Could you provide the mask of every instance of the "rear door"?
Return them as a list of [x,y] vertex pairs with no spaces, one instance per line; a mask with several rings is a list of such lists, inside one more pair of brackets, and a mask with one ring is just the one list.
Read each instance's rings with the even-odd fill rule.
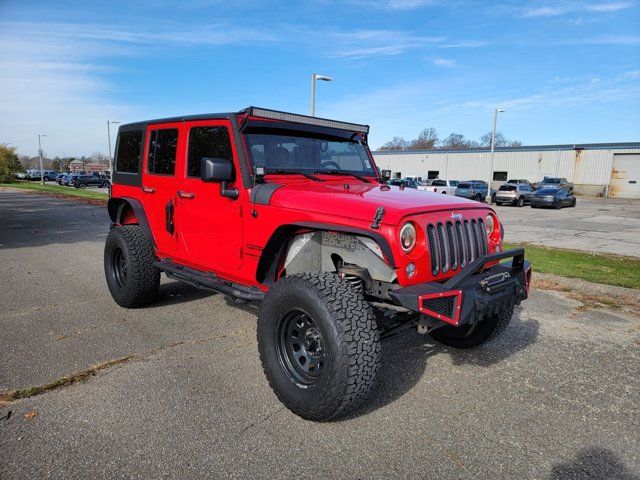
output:
[[[221,187],[219,183],[202,182],[200,175],[201,158],[226,158],[234,163],[237,179],[239,175],[238,166],[229,120],[209,120],[189,123],[185,125],[186,151],[185,162],[181,172],[181,182],[177,202],[181,239],[181,250],[185,263],[194,263],[208,270],[223,274],[239,268],[242,262],[242,213],[240,201],[221,196]],[[240,179],[235,186],[240,189]],[[233,181],[227,188],[234,188]]]
[[179,245],[176,232],[176,197],[178,184],[176,176],[177,166],[179,162],[178,153],[182,150],[178,147],[183,140],[181,134],[182,124],[180,123],[149,126],[147,130],[142,178],[142,199],[145,211],[156,242],[158,254],[163,257],[173,257],[177,254]]

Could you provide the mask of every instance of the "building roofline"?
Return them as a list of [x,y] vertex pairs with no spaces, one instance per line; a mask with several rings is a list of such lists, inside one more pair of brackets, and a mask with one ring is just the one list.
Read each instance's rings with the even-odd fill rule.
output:
[[[512,147],[496,147],[494,152],[540,151],[538,150],[566,150],[589,149],[597,150],[618,149],[625,149],[640,148],[640,142],[617,142],[615,143],[596,143],[574,144],[544,145],[539,145]],[[387,150],[383,151],[379,150],[372,152],[377,155],[400,154],[431,154],[454,153],[490,153],[490,148],[486,147],[480,148],[456,149],[444,149],[414,150]]]

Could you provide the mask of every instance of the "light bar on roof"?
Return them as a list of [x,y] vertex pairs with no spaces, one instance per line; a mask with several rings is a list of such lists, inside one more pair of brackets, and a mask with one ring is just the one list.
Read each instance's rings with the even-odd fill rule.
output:
[[279,120],[289,122],[314,125],[351,131],[354,132],[359,132],[368,134],[369,130],[369,126],[314,117],[272,110],[254,107],[250,107],[248,110],[249,115],[259,117]]

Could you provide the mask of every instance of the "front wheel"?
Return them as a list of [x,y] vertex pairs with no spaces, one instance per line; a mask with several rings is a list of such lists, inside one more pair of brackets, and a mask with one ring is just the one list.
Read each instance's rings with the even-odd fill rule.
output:
[[128,308],[140,307],[154,300],[159,290],[160,278],[160,271],[155,265],[156,259],[153,246],[149,239],[138,225],[115,226],[107,236],[104,253],[104,267],[107,284],[111,294],[118,305]]
[[258,347],[263,368],[270,385],[277,397],[289,410],[303,418],[315,421],[325,421],[337,418],[352,410],[367,397],[379,370],[381,349],[379,335],[372,309],[359,292],[333,272],[299,274],[279,280],[268,293],[260,308],[257,330]]
[[435,340],[445,345],[457,348],[471,348],[479,346],[487,342],[504,331],[510,322],[513,314],[513,306],[501,312],[500,312],[473,324],[459,327],[449,325],[437,328],[430,333],[431,337]]
[[519,197],[517,201],[516,206],[521,208],[522,207],[524,206],[524,199],[523,197]]
[[481,202],[482,198],[480,194],[477,194],[474,198],[475,201],[480,202]]

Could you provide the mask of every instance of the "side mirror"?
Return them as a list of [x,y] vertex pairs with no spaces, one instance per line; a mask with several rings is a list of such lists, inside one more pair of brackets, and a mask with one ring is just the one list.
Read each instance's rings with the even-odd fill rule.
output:
[[233,164],[230,160],[221,158],[201,158],[201,180],[204,182],[229,182],[234,180],[234,171]]
[[386,181],[390,179],[391,177],[391,170],[381,170],[381,178]]
[[221,185],[221,196],[230,198],[236,200],[239,195],[238,188],[228,189],[228,183],[235,179],[233,162],[229,159],[217,158],[201,158],[201,180],[204,182],[219,182]]

